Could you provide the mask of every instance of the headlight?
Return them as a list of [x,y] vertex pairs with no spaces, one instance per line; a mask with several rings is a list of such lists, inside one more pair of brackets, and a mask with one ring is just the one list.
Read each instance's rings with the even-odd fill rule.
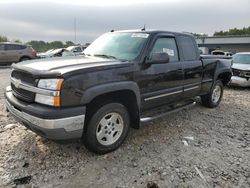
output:
[[35,99],[36,102],[39,103],[56,107],[59,107],[60,105],[60,92],[63,80],[64,79],[40,79],[37,87],[40,88],[48,90],[52,91],[50,90],[56,91],[51,93],[53,93],[53,95],[38,94],[38,93],[36,94]]
[[40,88],[52,90],[60,90],[61,88],[61,84],[62,86],[63,79],[40,79],[38,83],[38,87]]

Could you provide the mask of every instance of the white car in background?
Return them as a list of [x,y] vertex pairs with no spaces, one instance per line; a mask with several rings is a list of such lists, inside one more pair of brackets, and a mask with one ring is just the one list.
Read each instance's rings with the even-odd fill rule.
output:
[[221,50],[215,50],[211,52],[211,55],[216,55],[227,56],[231,56],[234,54],[231,52],[225,52]]
[[75,54],[74,53],[70,51],[65,48],[60,48],[56,49],[52,49],[47,51],[47,52],[39,54],[39,56],[38,54],[39,58],[47,58],[60,57],[71,56],[75,56]]
[[232,69],[233,75],[231,78],[230,86],[231,85],[232,85],[244,87],[250,87],[250,52],[242,52],[234,55],[232,59]]
[[70,46],[66,48],[68,51],[72,52],[76,55],[79,55],[83,52],[84,48],[83,47],[79,45],[80,46]]
[[40,58],[45,58],[49,56],[49,54],[55,49],[49,49],[51,50],[47,50],[46,52],[37,53],[37,56]]

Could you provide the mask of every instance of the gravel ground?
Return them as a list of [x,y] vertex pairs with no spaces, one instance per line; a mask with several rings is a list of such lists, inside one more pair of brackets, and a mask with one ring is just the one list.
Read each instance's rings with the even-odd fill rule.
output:
[[0,73],[0,168],[0,187],[13,187],[17,183],[14,179],[30,176],[30,182],[25,187],[105,187],[109,188],[116,187],[193,187],[250,187],[250,89],[244,89],[226,88],[223,101],[217,109],[210,109],[202,107],[199,103],[192,108],[175,113],[145,125],[139,130],[131,129],[127,140],[117,151],[104,155],[96,155],[87,151],[81,143],[77,142],[61,145],[40,137],[29,131],[19,124],[4,111],[3,89],[8,83],[9,69],[2,69]]

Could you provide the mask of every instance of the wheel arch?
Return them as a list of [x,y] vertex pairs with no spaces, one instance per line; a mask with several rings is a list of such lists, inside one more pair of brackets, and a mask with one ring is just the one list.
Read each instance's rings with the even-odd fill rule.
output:
[[23,58],[26,58],[31,59],[29,56],[25,55],[24,55],[20,57],[18,62],[21,62]]
[[229,83],[231,79],[232,73],[228,71],[223,71],[225,72],[222,72],[217,75],[217,79],[215,80],[221,80],[224,86],[228,84]]
[[230,82],[232,74],[231,64],[232,63],[228,61],[230,60],[226,60],[222,59],[217,61],[217,65],[215,71],[214,77],[214,81],[215,83],[217,79],[221,80],[224,86]]
[[81,100],[81,104],[85,104],[87,107],[86,119],[88,123],[88,120],[96,110],[98,108],[110,102],[118,102],[122,104],[127,108],[131,118],[131,127],[135,128],[139,128],[139,122],[140,106],[141,100],[140,96],[139,89],[136,83],[132,82],[126,82],[121,82],[105,84],[98,86],[97,86],[90,88],[84,92],[83,96]]

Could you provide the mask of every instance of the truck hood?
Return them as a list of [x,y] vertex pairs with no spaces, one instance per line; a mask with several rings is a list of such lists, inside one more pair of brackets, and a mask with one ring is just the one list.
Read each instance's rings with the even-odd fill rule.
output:
[[232,66],[232,68],[242,70],[250,70],[250,64],[242,64],[236,63],[238,64],[234,63]]
[[124,65],[129,63],[127,62],[122,62],[118,60],[112,59],[103,58],[95,57],[77,56],[79,57],[64,57],[45,59],[41,59],[25,61],[17,64],[12,65],[13,68],[16,69],[23,71],[28,72],[34,75],[46,76],[50,75],[59,76],[68,72],[81,69],[87,69],[99,67],[109,67],[120,65]]

